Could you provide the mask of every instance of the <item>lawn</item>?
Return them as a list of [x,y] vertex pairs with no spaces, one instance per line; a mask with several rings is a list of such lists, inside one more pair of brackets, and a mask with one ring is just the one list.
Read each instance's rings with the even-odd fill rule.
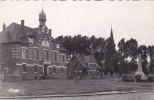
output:
[[0,96],[5,96],[22,95],[40,95],[59,94],[63,94],[80,93],[97,92],[110,91],[114,91],[120,90],[124,91],[133,90],[152,90],[153,88],[153,83],[145,82],[140,83],[128,82],[123,82],[122,83],[121,78],[104,78],[106,79],[98,80],[80,80],[80,82],[76,84],[74,80],[32,80],[28,81],[12,82],[0,82]]

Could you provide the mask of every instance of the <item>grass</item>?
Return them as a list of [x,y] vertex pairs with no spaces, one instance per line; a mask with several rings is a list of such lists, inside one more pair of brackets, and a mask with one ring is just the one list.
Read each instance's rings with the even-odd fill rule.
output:
[[[153,83],[144,82],[140,83],[128,82],[123,82],[122,83],[121,78],[104,78],[106,79],[98,80],[80,80],[80,82],[79,83],[75,83],[75,80],[32,80],[28,81],[12,82],[0,82],[0,95],[2,96],[6,95],[4,96],[24,95],[44,95],[59,94],[63,94],[80,93],[97,92],[108,91],[112,91],[121,90],[125,91],[132,90],[152,90],[153,88]],[[19,89],[19,92],[14,92],[8,91],[12,88],[15,89]]]

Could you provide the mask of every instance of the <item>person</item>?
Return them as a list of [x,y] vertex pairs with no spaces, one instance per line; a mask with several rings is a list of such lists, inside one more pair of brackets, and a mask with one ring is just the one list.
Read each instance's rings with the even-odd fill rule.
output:
[[78,75],[76,75],[75,80],[76,84],[77,83],[79,82],[80,76]]

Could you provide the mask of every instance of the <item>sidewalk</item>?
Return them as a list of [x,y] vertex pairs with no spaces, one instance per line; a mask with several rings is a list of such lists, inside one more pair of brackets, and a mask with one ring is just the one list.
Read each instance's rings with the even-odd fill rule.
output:
[[77,94],[64,94],[50,95],[39,95],[25,96],[11,96],[7,97],[5,96],[1,96],[0,99],[23,99],[38,98],[47,98],[62,97],[72,97],[87,96],[94,96],[107,95],[122,94],[134,93],[147,92],[154,92],[154,91],[146,90],[133,90],[129,91],[111,91],[101,92],[91,93]]

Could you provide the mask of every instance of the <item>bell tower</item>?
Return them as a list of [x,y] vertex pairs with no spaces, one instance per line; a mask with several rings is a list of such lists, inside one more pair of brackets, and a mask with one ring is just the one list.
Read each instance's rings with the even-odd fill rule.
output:
[[42,10],[40,14],[39,15],[39,26],[41,29],[44,25],[45,26],[46,19],[46,15],[43,10],[43,7]]

